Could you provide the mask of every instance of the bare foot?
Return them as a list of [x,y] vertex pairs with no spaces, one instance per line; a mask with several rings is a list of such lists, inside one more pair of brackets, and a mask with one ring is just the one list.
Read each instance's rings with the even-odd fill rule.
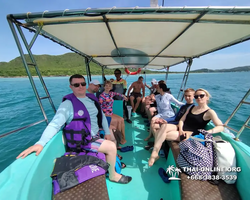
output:
[[123,145],[124,144],[128,141],[125,140],[123,140],[119,143]]
[[155,157],[155,158],[151,156],[148,162],[148,163],[150,167],[154,165],[153,164],[160,158],[159,156]]
[[110,175],[109,178],[111,181],[117,182],[121,179],[122,175],[121,174],[115,173],[114,176],[111,177]]
[[159,158],[158,152],[154,150],[153,150],[149,160],[148,163],[150,167],[153,166],[153,165]]

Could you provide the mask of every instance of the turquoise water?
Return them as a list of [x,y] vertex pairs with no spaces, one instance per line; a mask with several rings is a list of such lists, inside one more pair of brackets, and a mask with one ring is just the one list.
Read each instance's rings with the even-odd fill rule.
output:
[[[0,134],[13,130],[38,121],[42,120],[43,116],[38,105],[28,79],[26,78],[0,78]],[[216,111],[220,119],[225,122],[234,109],[250,87],[250,72],[239,72],[235,73],[224,73],[190,74],[186,87],[191,87],[195,89],[204,88],[210,92],[212,96],[210,107]],[[1,171],[10,164],[21,151],[35,143],[40,137],[46,125],[45,122],[38,125],[13,134],[1,139],[0,140],[0,171]],[[68,77],[46,77],[44,79],[50,93],[55,106],[58,107],[63,96],[71,92],[68,81]],[[249,104],[241,107],[238,112],[229,124],[229,125],[237,130],[239,130],[249,115]],[[176,98],[183,78],[183,74],[170,74],[168,77],[167,85],[171,88],[172,93]],[[245,129],[240,138],[246,144],[250,145],[250,129]],[[43,100],[43,104],[46,108],[45,110],[50,121],[54,114],[47,100]],[[158,75],[147,75],[146,80],[147,84],[150,84],[151,79],[154,78],[158,80],[165,79],[165,74],[160,74]],[[137,80],[138,76],[122,77],[127,79],[128,85]],[[38,89],[41,91],[40,96],[45,96],[41,86],[37,80],[35,79]],[[101,76],[91,77],[101,81]],[[112,76],[107,76],[107,78],[115,78]],[[147,94],[149,92],[146,88]]]

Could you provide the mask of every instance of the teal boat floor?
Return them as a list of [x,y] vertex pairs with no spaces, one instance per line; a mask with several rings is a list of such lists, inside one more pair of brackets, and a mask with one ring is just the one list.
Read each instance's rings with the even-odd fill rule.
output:
[[161,200],[180,199],[179,181],[172,181],[168,184],[164,183],[158,174],[158,169],[162,166],[165,170],[170,164],[173,165],[174,161],[172,155],[169,156],[168,161],[164,158],[161,158],[151,167],[148,166],[148,161],[151,151],[144,150],[144,146],[147,145],[147,141],[144,141],[148,134],[147,129],[143,120],[145,120],[138,115],[131,118],[132,124],[125,122],[125,130],[127,143],[122,146],[129,146],[134,145],[134,151],[125,152],[123,153],[119,151],[118,152],[123,158],[122,162],[123,162],[128,166],[122,170],[122,174],[132,176],[132,181],[128,184],[119,184],[111,182],[107,179],[107,183],[110,200],[147,200]]

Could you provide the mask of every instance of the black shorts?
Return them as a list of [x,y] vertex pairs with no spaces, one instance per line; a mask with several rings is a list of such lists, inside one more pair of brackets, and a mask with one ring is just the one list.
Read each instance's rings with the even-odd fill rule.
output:
[[134,98],[137,99],[138,97],[142,97],[142,95],[143,94],[139,93],[132,92],[130,96],[136,97]]
[[150,107],[157,107],[157,105],[156,101],[151,104],[150,103]]

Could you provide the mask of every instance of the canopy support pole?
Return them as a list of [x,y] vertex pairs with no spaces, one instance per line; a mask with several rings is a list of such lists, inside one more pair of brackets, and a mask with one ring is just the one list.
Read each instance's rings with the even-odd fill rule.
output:
[[[16,43],[25,69],[32,87],[34,93],[41,111],[43,115],[44,119],[26,126],[16,129],[7,133],[2,134],[1,137],[4,137],[11,134],[27,128],[38,124],[44,121],[48,124],[48,119],[43,106],[41,100],[45,99],[49,99],[50,104],[54,112],[56,112],[56,110],[53,102],[47,88],[42,76],[37,66],[36,60],[35,59],[31,51],[31,49],[34,43],[37,38],[40,31],[41,31],[42,27],[39,28],[33,37],[29,45],[22,30],[19,23],[15,23],[9,18],[7,18],[7,20]],[[39,94],[29,67],[29,66],[34,67],[35,70],[46,94],[46,96],[42,97]],[[20,37],[28,54],[28,59],[32,60],[29,64],[27,61],[27,56],[25,56],[19,37]],[[16,30],[15,28],[16,25]]]
[[91,76],[89,64],[90,63],[92,59],[87,59],[89,58],[85,57],[85,62],[86,70],[88,85],[92,79]]
[[183,101],[184,96],[184,92],[188,78],[190,70],[193,60],[194,59],[190,58],[187,63],[186,71],[185,71],[182,82],[180,90],[178,94],[177,100],[178,98],[178,101],[180,97],[180,101]]
[[104,14],[103,16],[103,20],[106,25],[107,28],[111,38],[113,42],[115,47],[116,47],[117,53],[121,59],[122,61],[122,63],[120,64],[124,65],[124,62],[121,52],[120,52],[114,37],[108,22],[108,20]]
[[165,70],[166,68],[166,72],[165,81],[167,85],[167,81],[169,72],[169,66],[164,66]]
[[179,33],[172,41],[168,44],[156,55],[146,64],[145,63],[144,68],[147,64],[148,65],[157,57],[164,51],[172,44],[180,37],[192,26],[196,23],[200,21],[199,20],[208,12],[208,10],[204,10],[204,11],[200,13],[196,19],[192,20],[192,21],[188,26],[184,28],[184,30]]
[[[39,97],[39,95],[36,86],[34,85],[37,92],[38,97],[39,105],[41,104],[42,109],[45,116],[47,116],[46,115],[43,108],[41,101],[43,99],[48,99],[55,114],[56,110],[56,109],[50,95],[45,83],[41,74],[39,70],[35,59],[31,51],[31,49],[38,35],[42,28],[43,27],[40,27],[38,32],[34,36],[31,41],[30,46],[28,43],[22,31],[20,26],[16,25],[18,31],[21,37],[26,49],[31,60],[31,63],[27,63],[26,59],[25,62],[29,65],[34,67],[41,83],[43,87],[46,94],[46,96],[44,97]],[[48,122],[47,117],[45,117],[47,124]],[[29,71],[29,68],[28,69]]]
[[105,74],[104,76],[104,70],[105,66],[101,66],[102,68],[102,81],[104,85],[105,79],[104,78]]

